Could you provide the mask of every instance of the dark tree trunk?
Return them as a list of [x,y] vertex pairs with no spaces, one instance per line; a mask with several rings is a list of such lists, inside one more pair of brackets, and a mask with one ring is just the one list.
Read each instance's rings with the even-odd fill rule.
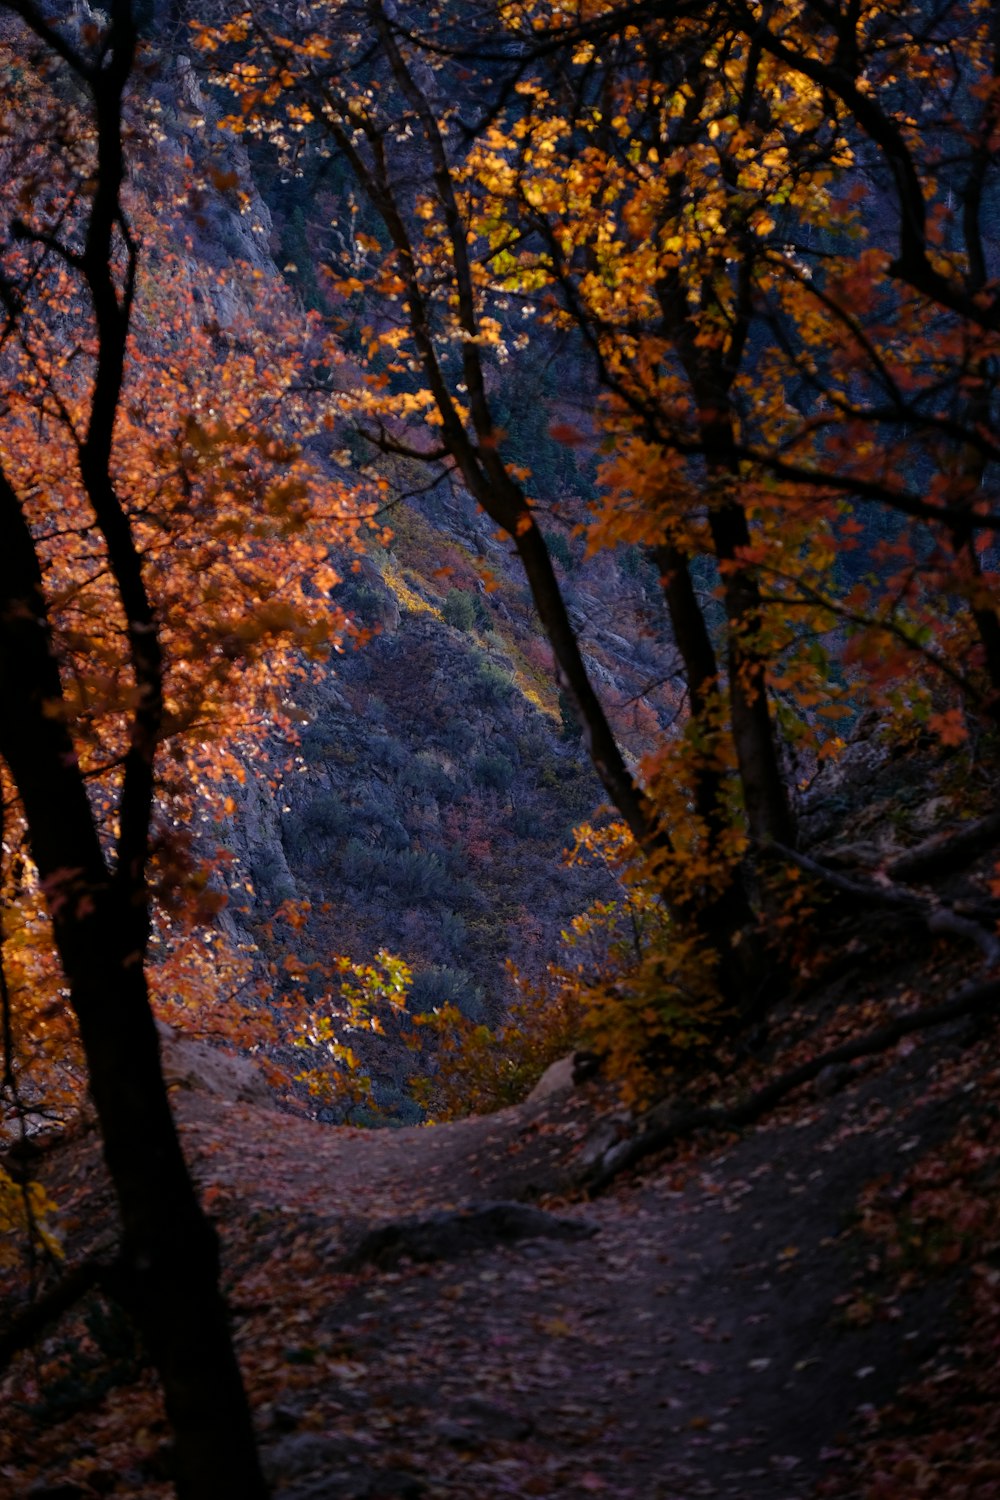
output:
[[548,547],[526,504],[522,500],[520,517],[509,505],[501,505],[486,484],[477,498],[491,517],[511,532],[532,596],[538,617],[554,654],[559,683],[574,703],[584,740],[593,765],[610,798],[623,817],[639,847],[651,854],[660,836],[641,791],[626,766],[613,731],[593,687],[555,575]]
[[[695,592],[687,556],[675,546],[664,543],[650,549],[658,572],[674,640],[683,662],[691,720],[704,721],[712,697],[718,690],[718,664],[702,609]],[[698,768],[694,790],[695,808],[710,834],[717,835],[720,830],[723,793],[722,777],[715,767],[703,764]]]
[[762,845],[777,841],[794,848],[796,840],[795,822],[781,769],[767,694],[765,664],[753,640],[762,615],[760,589],[743,556],[751,541],[745,510],[737,498],[740,474],[731,393],[752,323],[752,272],[754,248],[750,243],[732,273],[734,299],[727,343],[702,342],[698,318],[692,316],[680,277],[672,270],[658,289],[666,333],[673,342],[694,396],[704,460],[708,521],[721,577],[726,615],[727,669],[731,734],[736,755],[748,827],[755,842]]
[[780,766],[767,696],[764,663],[749,640],[761,617],[759,587],[741,562],[741,552],[751,544],[745,512],[737,503],[729,501],[710,507],[709,524],[723,576],[724,601],[728,619],[727,643],[731,728],[738,761],[749,829],[756,842],[765,845],[776,841],[793,848],[796,841],[795,823]]
[[184,1161],[168,1101],[137,934],[144,924],[145,882],[118,878],[106,861],[67,724],[59,674],[43,598],[42,577],[32,539],[13,490],[0,469],[0,751],[22,800],[32,853],[48,903],[56,944],[81,1032],[91,1090],[123,1225],[121,1293],[161,1378],[176,1443],[176,1486],[181,1500],[214,1500],[230,1495],[262,1500],[267,1494],[259,1469],[252,1424],[218,1285],[217,1239],[202,1211]]
[[662,543],[650,548],[651,557],[659,572],[660,581],[676,645],[683,661],[692,715],[700,715],[705,707],[708,694],[718,678],[718,663],[703,611],[697,597],[691,575],[688,556],[673,544]]
[[177,1495],[183,1500],[214,1500],[229,1494],[255,1500],[268,1494],[258,1466],[252,1422],[232,1344],[226,1307],[219,1289],[218,1241],[200,1206],[180,1148],[162,1074],[156,1030],[149,1007],[143,970],[121,953],[120,936],[129,924],[107,897],[86,924],[87,938],[60,942],[88,1065],[90,1087],[101,1127],[106,1161],[115,1187],[123,1222],[123,1300],[134,1318],[163,1385],[167,1414],[175,1435]]
[[[650,549],[658,569],[672,632],[684,666],[691,718],[705,721],[705,734],[712,733],[711,716],[712,699],[719,693],[718,663],[701,606],[695,592],[687,557],[676,547],[665,543]],[[698,904],[699,926],[718,954],[720,988],[742,1013],[753,1009],[763,974],[763,954],[755,933],[756,921],[740,868],[733,868],[721,889]],[[694,785],[694,805],[710,845],[718,845],[726,826],[724,777],[710,760],[697,766]]]

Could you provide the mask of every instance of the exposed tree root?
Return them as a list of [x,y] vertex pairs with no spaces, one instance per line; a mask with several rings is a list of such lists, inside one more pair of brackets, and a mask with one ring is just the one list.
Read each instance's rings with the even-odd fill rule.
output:
[[99,1288],[120,1300],[121,1267],[119,1260],[91,1257],[71,1268],[52,1288],[25,1307],[0,1334],[0,1374],[17,1354],[31,1346],[48,1325],[56,1321],[92,1290]]
[[892,879],[907,882],[951,873],[963,869],[980,855],[1000,843],[1000,813],[993,813],[961,827],[950,835],[937,834],[900,855],[887,866],[887,873]]
[[676,1115],[672,1119],[648,1129],[608,1153],[584,1183],[589,1196],[598,1196],[623,1172],[635,1166],[644,1159],[702,1130],[736,1130],[755,1123],[800,1087],[813,1081],[826,1069],[884,1052],[905,1036],[1000,1006],[1000,978],[967,987],[950,1000],[905,1014],[854,1041],[833,1048],[775,1078],[742,1101],[732,1106],[714,1105]]
[[771,844],[765,852],[795,865],[834,889],[868,903],[907,912],[922,922],[930,933],[943,933],[969,940],[979,948],[989,967],[1000,965],[1000,940],[994,932],[958,912],[908,888],[886,881],[860,881],[829,868],[813,858],[778,844]]

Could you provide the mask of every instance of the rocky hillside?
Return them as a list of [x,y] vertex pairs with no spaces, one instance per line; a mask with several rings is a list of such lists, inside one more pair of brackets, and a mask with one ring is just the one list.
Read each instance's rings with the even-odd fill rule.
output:
[[[603,798],[573,721],[556,689],[550,656],[512,550],[459,487],[440,485],[415,498],[395,498],[405,488],[426,489],[410,472],[381,461],[389,486],[388,535],[375,533],[361,563],[335,558],[345,574],[337,597],[369,639],[335,657],[331,667],[279,706],[290,728],[254,749],[221,839],[233,858],[227,932],[259,967],[267,960],[267,924],[284,901],[309,903],[300,954],[306,962],[344,952],[361,961],[384,947],[414,967],[413,1009],[454,1002],[471,1018],[495,1022],[509,1001],[508,955],[530,976],[550,960],[570,917],[614,889],[607,871],[563,862],[575,825],[592,816]],[[142,168],[176,184],[171,236],[222,335],[244,309],[248,277],[287,281],[301,302],[304,338],[316,338],[318,226],[347,213],[335,185],[283,180],[269,159],[251,157],[239,142],[216,129],[218,109],[186,57],[162,51],[150,87],[155,140]],[[614,717],[623,744],[636,759],[675,710],[671,653],[662,631],[656,573],[635,548],[588,561],[573,526],[591,482],[587,461],[550,437],[548,405],[559,382],[558,351],[545,351],[535,391],[523,385],[505,392],[512,444],[535,464],[549,498],[546,530],[591,673]],[[346,444],[359,469],[370,471],[374,455],[348,424],[307,440],[313,460],[340,476]],[[400,1082],[412,1064],[382,1048],[374,1064],[381,1103],[407,1113]]]

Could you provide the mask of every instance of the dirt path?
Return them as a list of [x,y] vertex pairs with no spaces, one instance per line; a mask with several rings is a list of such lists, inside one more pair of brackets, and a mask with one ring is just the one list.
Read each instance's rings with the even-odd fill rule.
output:
[[[930,1097],[941,1052],[920,1046],[824,1101],[803,1100],[736,1142],[697,1145],[651,1174],[588,1204],[559,1198],[593,1127],[593,1100],[583,1096],[432,1129],[369,1132],[335,1129],[195,1092],[176,1095],[187,1150],[225,1244],[227,1282],[268,1472],[279,1500],[501,1500],[505,1497],[604,1495],[609,1500],[694,1500],[705,1495],[755,1500],[806,1500],[835,1464],[860,1412],[885,1403],[947,1336],[953,1282],[947,1279],[892,1297],[868,1264],[870,1251],[847,1221],[860,1191],[873,1177],[896,1177],[948,1124],[954,1100]],[[149,1379],[131,1372],[87,1406],[14,1421],[0,1445],[0,1497],[117,1495],[148,1500],[168,1495],[169,1446]],[[544,1211],[593,1232],[574,1240],[533,1233],[501,1243],[489,1228],[465,1241],[441,1211],[546,1193]],[[345,1268],[344,1257],[372,1224],[437,1214],[438,1258]],[[95,1142],[61,1149],[54,1186],[85,1238],[109,1232]],[[867,1299],[878,1312],[852,1327],[850,1309]],[[22,1413],[23,1393],[17,1388],[8,1411]]]
[[[698,1152],[596,1202],[556,1209],[595,1228],[593,1237],[573,1242],[541,1237],[425,1263],[337,1276],[333,1268],[360,1224],[556,1187],[580,1142],[581,1109],[521,1110],[435,1129],[372,1133],[329,1130],[236,1106],[225,1116],[193,1118],[187,1128],[200,1173],[259,1225],[254,1254],[238,1254],[234,1291],[247,1349],[272,1342],[274,1321],[295,1318],[304,1376],[274,1391],[262,1412],[269,1468],[283,1500],[406,1494],[473,1497],[598,1493],[620,1500],[728,1496],[754,1500],[804,1500],[835,1460],[859,1411],[882,1404],[940,1343],[946,1328],[947,1284],[893,1303],[885,1318],[850,1328],[844,1314],[865,1275],[865,1246],[848,1233],[848,1212],[866,1181],[902,1170],[922,1139],[942,1128],[947,1105],[920,1105],[930,1054],[917,1053],[824,1103],[789,1111],[731,1146]],[[294,1274],[266,1309],[257,1300],[283,1270]],[[329,1369],[329,1385],[311,1378],[314,1365]]]

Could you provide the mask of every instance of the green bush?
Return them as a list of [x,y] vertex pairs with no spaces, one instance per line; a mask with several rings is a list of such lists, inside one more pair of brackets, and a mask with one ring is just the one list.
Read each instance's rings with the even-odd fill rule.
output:
[[476,731],[466,717],[456,716],[449,719],[439,733],[438,738],[443,749],[453,755],[462,756],[472,747],[476,739]]
[[354,814],[334,792],[322,792],[312,799],[302,810],[300,815],[305,832],[321,840],[331,840],[345,835],[353,824]]
[[277,850],[263,849],[255,854],[252,860],[251,869],[253,883],[258,895],[270,900],[276,904],[289,899],[294,899],[297,894],[294,880],[290,875],[284,860]]
[[447,804],[454,801],[460,789],[434,757],[426,752],[418,752],[402,769],[399,776],[399,784],[412,792],[425,794],[435,801]]
[[515,683],[511,672],[484,656],[479,656],[475,663],[470,686],[473,700],[481,706],[488,708],[500,708],[508,703],[515,690]]
[[345,839],[355,825],[356,815],[335,793],[321,792],[310,801],[285,816],[282,821],[281,840],[287,857],[294,863],[307,860],[321,852],[327,852],[330,845]]
[[439,939],[442,952],[455,956],[461,954],[468,943],[468,926],[464,918],[458,913],[449,909],[441,911],[440,922]]
[[445,621],[450,625],[466,633],[472,630],[477,617],[475,601],[469,592],[453,588],[448,591],[442,606],[442,614]]
[[403,899],[416,904],[448,898],[452,893],[452,883],[444,866],[437,855],[419,850],[405,849],[390,853],[386,853],[380,863],[378,877]]
[[543,537],[551,557],[561,565],[566,572],[572,571],[577,563],[573,555],[566,537],[559,532],[543,532]]
[[543,829],[543,822],[536,807],[521,806],[513,810],[510,820],[510,829],[516,837],[524,839],[537,837]]
[[367,754],[370,762],[398,774],[406,766],[411,757],[411,753],[405,744],[388,734],[378,733],[370,736],[367,742]]
[[515,769],[511,761],[504,754],[495,753],[491,754],[487,753],[477,757],[473,765],[473,777],[478,785],[503,793],[509,790],[514,781]]
[[358,575],[347,573],[338,584],[335,595],[337,604],[362,624],[371,625],[381,619],[385,603],[384,596],[368,581]]
[[433,966],[415,975],[407,999],[408,1008],[418,1015],[453,1004],[468,1020],[478,1023],[485,1019],[485,1004],[482,990],[467,971],[446,966]]
[[564,691],[560,690],[558,694],[558,702],[561,726],[560,730],[561,738],[568,741],[575,741],[583,737],[576,709],[572,701]]
[[409,846],[409,836],[399,817],[395,799],[390,790],[374,787],[357,812],[356,822],[368,830],[369,843],[378,843],[389,849],[400,850]]
[[351,886],[367,891],[371,889],[374,884],[379,861],[379,853],[356,836],[347,841],[341,853],[340,860],[341,872],[346,883]]

